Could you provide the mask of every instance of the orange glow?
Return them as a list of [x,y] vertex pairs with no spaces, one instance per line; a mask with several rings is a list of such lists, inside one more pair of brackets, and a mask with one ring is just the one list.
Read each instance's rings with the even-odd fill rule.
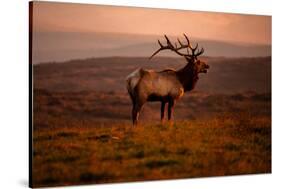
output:
[[259,44],[271,44],[271,16],[265,16],[246,15],[236,14],[214,13],[202,12],[144,8],[135,8],[111,6],[92,5],[86,4],[62,3],[38,2],[34,2],[34,32],[101,32],[124,33],[152,35],[157,34],[180,35],[184,32],[191,36],[201,38],[212,40],[239,42]]

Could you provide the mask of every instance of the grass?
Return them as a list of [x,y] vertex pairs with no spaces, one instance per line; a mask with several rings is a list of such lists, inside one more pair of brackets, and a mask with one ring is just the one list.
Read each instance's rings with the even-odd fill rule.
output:
[[133,128],[129,121],[120,121],[107,124],[102,122],[88,121],[82,123],[73,118],[64,119],[63,126],[51,128],[47,127],[34,129],[33,176],[33,186],[37,187],[46,186],[69,185],[96,183],[121,182],[166,179],[201,177],[261,173],[271,173],[271,116],[255,116],[244,112],[232,113],[221,114],[205,120],[176,121],[174,126],[161,125],[156,122],[142,122],[140,126]]
[[259,58],[205,58],[211,68],[209,73],[200,75],[200,79],[194,91],[186,93],[183,98],[176,103],[175,112],[175,123],[173,127],[159,124],[160,103],[147,103],[140,114],[141,125],[135,128],[131,127],[131,102],[125,88],[125,77],[138,67],[157,70],[165,68],[181,68],[184,62],[180,59],[168,58],[157,58],[149,61],[145,58],[128,57],[105,58],[78,60],[57,64],[50,63],[34,65],[33,70],[33,165],[32,170],[34,187],[120,182],[199,177],[263,173],[271,173],[271,57]]
[[127,93],[115,92],[110,93],[93,91],[67,92],[52,92],[41,89],[34,89],[33,138],[33,187],[40,187],[66,185],[72,185],[152,180],[201,177],[263,173],[271,173],[271,94],[260,94],[252,92],[239,94],[211,94],[196,92],[185,95],[177,104],[175,108],[175,124],[171,127],[168,123],[164,125],[159,124],[159,103],[150,103],[146,104],[140,115],[140,123],[139,127],[132,127],[130,119],[131,103]]

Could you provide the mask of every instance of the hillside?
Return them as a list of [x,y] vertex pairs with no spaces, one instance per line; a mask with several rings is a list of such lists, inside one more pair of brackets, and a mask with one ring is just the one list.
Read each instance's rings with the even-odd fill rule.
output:
[[140,125],[133,128],[130,119],[131,103],[126,93],[110,92],[49,92],[45,90],[34,90],[33,107],[33,187],[45,186],[122,182],[151,180],[185,178],[265,173],[271,173],[271,94],[257,94],[251,93],[232,95],[208,95],[200,93],[193,93],[184,97],[175,107],[175,121],[173,126],[167,124],[161,125],[159,119],[160,103],[147,103],[140,114]]
[[[33,80],[35,89],[44,89],[50,91],[105,91],[107,92],[114,91],[126,93],[125,83],[125,79],[128,74],[140,67],[150,69],[161,70],[165,68],[173,68],[177,69],[183,67],[185,63],[181,58],[170,58],[160,57],[149,61],[147,58],[136,58],[112,57],[110,58],[94,58],[78,60],[74,60],[61,63],[50,63],[34,65],[34,78]],[[210,66],[210,71],[206,74],[201,74],[198,84],[194,90],[207,93],[241,93],[246,92],[269,93],[271,92],[271,57],[259,58],[210,58],[206,57],[204,58]]]
[[33,141],[32,161],[33,187],[122,182],[218,176],[246,174],[271,173],[271,58],[204,58],[211,66],[209,73],[201,75],[198,85],[195,90],[186,95],[176,103],[174,114],[174,125],[166,123],[160,125],[160,102],[146,103],[140,114],[140,124],[136,127],[132,127],[131,116],[131,102],[125,88],[125,77],[138,67],[152,68],[158,70],[168,67],[178,68],[184,65],[183,59],[171,58],[159,58],[149,61],[145,58],[130,58],[113,57],[109,58],[95,58],[69,61],[61,63],[50,63],[34,65],[33,76],[33,123],[32,127]]

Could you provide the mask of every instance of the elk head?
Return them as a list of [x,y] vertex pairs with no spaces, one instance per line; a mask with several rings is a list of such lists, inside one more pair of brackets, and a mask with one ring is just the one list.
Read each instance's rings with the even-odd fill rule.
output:
[[[176,40],[179,42],[174,44],[174,46],[166,35],[164,35],[167,44],[165,45],[163,45],[158,39],[158,43],[160,46],[160,48],[152,54],[152,56],[148,59],[150,59],[156,55],[158,53],[163,50],[170,50],[181,56],[183,56],[186,60],[188,65],[192,66],[194,71],[198,73],[207,73],[208,68],[209,70],[209,65],[205,64],[207,63],[203,61],[198,59],[199,56],[204,53],[204,49],[202,47],[199,51],[198,46],[198,44],[193,48],[188,37],[184,34],[183,34],[187,42],[185,44],[180,41],[179,38]],[[186,49],[186,53],[182,52],[183,49]]]

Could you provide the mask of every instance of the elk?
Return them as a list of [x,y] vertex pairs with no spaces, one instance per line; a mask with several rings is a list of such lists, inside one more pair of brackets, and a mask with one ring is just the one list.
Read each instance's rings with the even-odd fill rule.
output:
[[161,122],[164,123],[165,107],[168,102],[168,119],[171,124],[171,120],[175,103],[178,100],[183,96],[185,91],[191,91],[195,86],[199,78],[199,73],[206,73],[210,66],[197,58],[204,53],[204,48],[198,49],[198,44],[193,48],[187,36],[183,34],[186,40],[186,43],[182,43],[179,39],[177,39],[178,43],[172,44],[169,38],[165,35],[164,36],[166,40],[166,44],[164,45],[158,40],[160,48],[151,55],[149,59],[151,59],[157,54],[161,51],[169,50],[175,53],[180,56],[184,57],[186,61],[186,65],[182,68],[178,70],[166,69],[161,71],[147,70],[140,68],[128,75],[126,80],[127,88],[129,94],[132,101],[133,108],[132,109],[132,117],[133,125],[138,125],[139,114],[144,104],[149,101],[161,101]]

